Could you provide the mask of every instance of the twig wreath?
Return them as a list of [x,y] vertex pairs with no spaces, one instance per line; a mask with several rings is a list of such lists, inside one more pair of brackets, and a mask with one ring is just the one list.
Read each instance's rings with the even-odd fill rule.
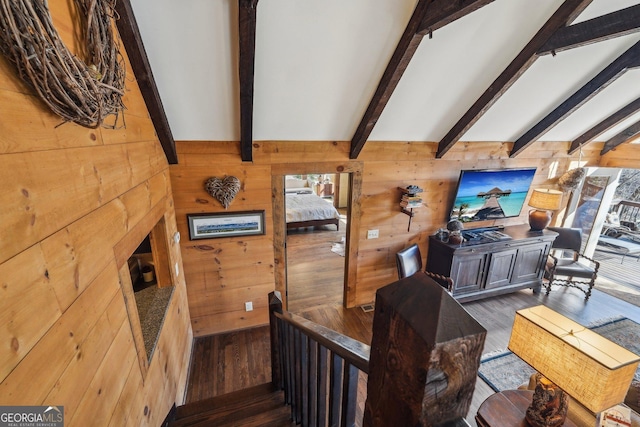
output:
[[[53,25],[47,0],[0,0],[0,50],[10,62],[16,66],[20,78],[35,90],[42,100],[57,114],[67,121],[71,121],[88,128],[106,127],[115,128],[123,105],[125,69],[112,24],[115,14],[115,0],[74,0],[80,16],[82,35],[85,42],[83,54],[88,65],[71,53],[62,41]],[[112,125],[103,124],[108,115],[116,115]]]

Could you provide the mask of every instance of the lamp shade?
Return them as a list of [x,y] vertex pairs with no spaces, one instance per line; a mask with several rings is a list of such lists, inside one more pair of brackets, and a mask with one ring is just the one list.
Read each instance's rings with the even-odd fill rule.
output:
[[532,207],[543,210],[556,210],[560,209],[562,200],[562,192],[556,190],[542,189],[534,189],[530,198],[528,204]]
[[514,353],[592,412],[600,412],[622,402],[624,399],[638,365],[640,357],[585,327],[541,305],[517,311],[508,347]]

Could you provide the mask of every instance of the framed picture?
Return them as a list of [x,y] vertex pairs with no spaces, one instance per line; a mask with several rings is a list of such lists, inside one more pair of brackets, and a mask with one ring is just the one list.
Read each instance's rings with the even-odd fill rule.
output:
[[264,216],[265,210],[259,211],[227,212],[198,214],[187,214],[187,218],[189,227],[189,234],[191,240],[238,236],[261,235],[265,235],[265,221]]

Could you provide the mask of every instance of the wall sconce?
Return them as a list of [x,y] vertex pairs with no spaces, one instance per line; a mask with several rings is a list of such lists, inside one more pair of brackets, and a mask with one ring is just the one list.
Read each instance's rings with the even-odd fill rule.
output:
[[[537,384],[532,403],[526,413],[527,421],[534,427],[563,425],[567,407],[565,392],[592,412],[598,413],[622,402],[624,399],[637,368],[640,357],[585,327],[541,305],[517,311],[508,348],[547,379]],[[557,411],[549,411],[549,399],[558,399]]]
[[551,221],[553,213],[551,211],[557,210],[561,207],[562,197],[562,192],[556,190],[542,189],[534,189],[528,203],[531,207],[536,208],[529,212],[529,222],[531,230],[538,231],[542,230],[548,226]]

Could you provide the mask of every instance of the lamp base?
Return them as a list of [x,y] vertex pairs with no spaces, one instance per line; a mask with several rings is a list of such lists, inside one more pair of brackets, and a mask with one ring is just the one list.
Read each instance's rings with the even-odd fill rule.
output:
[[526,412],[526,420],[532,427],[558,427],[563,425],[565,421],[568,407],[568,402],[566,393],[559,388],[553,383],[540,374],[535,375],[536,385],[531,405]]
[[540,231],[547,227],[550,223],[552,218],[552,212],[543,210],[534,209],[529,212],[529,222],[531,230]]

